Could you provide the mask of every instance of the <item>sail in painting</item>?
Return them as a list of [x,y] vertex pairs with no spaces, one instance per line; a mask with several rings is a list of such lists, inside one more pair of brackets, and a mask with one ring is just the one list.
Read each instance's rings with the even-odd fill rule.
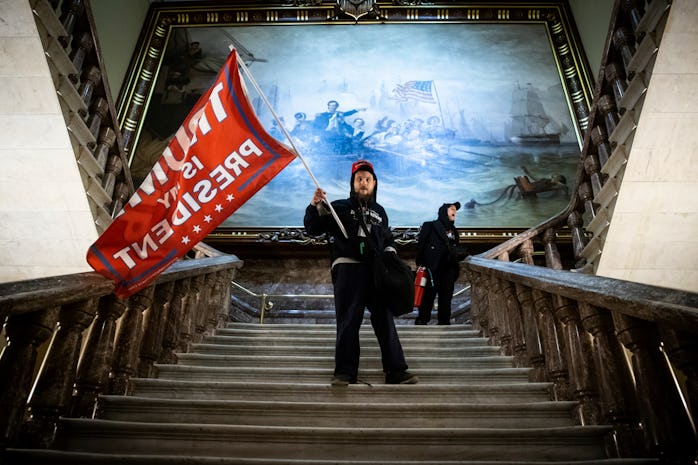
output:
[[517,82],[517,86],[513,93],[511,112],[511,133],[509,139],[511,143],[524,145],[555,144],[560,144],[560,131],[555,125],[546,113],[539,96],[533,86],[529,83],[526,88],[521,88]]

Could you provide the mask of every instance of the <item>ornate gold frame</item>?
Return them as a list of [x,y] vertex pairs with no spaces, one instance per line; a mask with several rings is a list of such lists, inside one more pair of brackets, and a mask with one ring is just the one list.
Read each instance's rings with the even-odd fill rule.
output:
[[[315,23],[345,25],[387,23],[481,23],[485,24],[528,23],[544,24],[549,35],[559,73],[575,124],[575,130],[579,137],[586,131],[589,119],[593,80],[566,2],[561,0],[521,2],[481,1],[477,2],[445,1],[431,3],[402,0],[387,1],[369,0],[304,1],[294,0],[290,6],[288,2],[226,2],[216,1],[180,4],[174,3],[152,4],[118,102],[118,113],[126,152],[131,153],[136,145],[172,28],[178,26],[244,26],[291,24],[301,25]],[[218,243],[296,242],[301,243],[311,242],[299,230],[272,228],[220,228],[208,238]],[[465,239],[494,241],[514,234],[520,230],[504,228],[500,229],[467,230]],[[412,231],[398,231],[406,242],[411,241]]]

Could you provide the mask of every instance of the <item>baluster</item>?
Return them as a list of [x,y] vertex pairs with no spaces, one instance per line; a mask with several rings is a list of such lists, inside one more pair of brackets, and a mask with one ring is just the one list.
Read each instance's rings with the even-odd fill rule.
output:
[[111,210],[111,215],[113,219],[122,209],[125,203],[129,197],[130,190],[127,184],[123,182],[120,182],[116,184],[114,192]]
[[614,314],[613,318],[619,340],[632,354],[632,363],[638,399],[642,408],[640,410],[651,455],[659,458],[665,463],[682,464],[695,457],[696,445],[695,435],[691,421],[683,406],[681,397],[661,351],[659,339],[656,327],[646,321],[624,315]]
[[606,80],[610,82],[614,97],[616,106],[621,114],[625,111],[620,105],[624,94],[627,88],[627,84],[625,80],[625,70],[618,64],[613,62],[607,64],[605,67],[605,72]]
[[661,336],[664,343],[664,349],[670,361],[686,377],[685,388],[687,392],[688,404],[691,408],[693,419],[693,424],[698,426],[698,343],[694,335],[684,332],[675,330],[668,327],[660,327]]
[[235,271],[229,270],[224,270],[216,273],[216,291],[215,308],[217,320],[217,328],[224,327],[230,318],[230,310],[231,282]]
[[613,320],[609,312],[585,302],[579,302],[578,307],[583,328],[593,336],[594,363],[601,403],[601,423],[613,425],[614,431],[607,441],[607,452],[610,457],[616,456],[621,457],[635,456],[645,450],[644,442],[637,411],[637,401],[633,386],[632,377],[621,345],[615,336]]
[[529,376],[529,382],[546,382],[545,358],[542,350],[540,333],[538,327],[538,322],[537,313],[534,307],[532,293],[530,288],[520,284],[516,284],[517,299],[520,305],[523,324],[523,329],[525,336],[525,345],[527,360],[526,366],[532,367]]
[[62,13],[60,17],[60,20],[68,36],[68,37],[60,37],[59,41],[64,48],[67,48],[70,42],[69,38],[72,34],[76,23],[82,14],[84,6],[83,0],[64,0],[61,6]]
[[532,295],[534,308],[536,309],[538,320],[538,326],[541,333],[541,338],[547,373],[553,383],[552,389],[550,393],[553,400],[570,400],[569,374],[565,358],[565,343],[560,334],[560,329],[557,324],[550,297],[547,293],[533,288]]
[[216,291],[217,279],[216,273],[214,272],[206,275],[205,282],[205,302],[204,307],[206,315],[206,335],[212,335],[215,331],[218,324],[218,311],[219,309],[217,305],[219,301],[215,292]]
[[79,73],[82,69],[85,58],[87,55],[93,48],[93,40],[91,34],[86,32],[80,36],[78,40],[73,40],[72,49],[70,56],[72,62]]
[[59,417],[69,413],[79,357],[82,344],[82,334],[94,319],[97,302],[93,299],[62,305],[58,317],[58,327],[49,347],[47,355],[39,373],[28,404],[30,419],[25,425],[23,433],[29,447],[46,448],[52,444],[56,425]]
[[589,176],[591,187],[593,194],[594,199],[598,196],[601,189],[603,185],[601,177],[600,168],[600,164],[596,155],[591,152],[584,160],[584,166],[586,174]]
[[566,357],[572,393],[572,397],[579,402],[576,412],[580,425],[595,425],[601,422],[600,408],[596,377],[594,372],[593,343],[590,333],[582,330],[579,313],[574,301],[558,295],[553,295],[554,313],[559,321],[563,323],[562,329],[566,350]]
[[108,159],[108,163],[105,169],[105,173],[103,182],[103,186],[104,190],[111,199],[114,192],[115,187],[116,179],[122,170],[123,164],[120,156],[116,154],[112,154]]
[[510,338],[511,351],[514,357],[514,365],[517,367],[523,367],[528,366],[526,362],[526,348],[522,318],[520,306],[516,294],[516,289],[514,283],[503,280],[499,282],[505,298],[505,318],[508,323]]
[[162,344],[166,321],[168,314],[174,287],[174,281],[161,284],[156,284],[152,303],[143,324],[143,335],[140,346],[138,370],[138,376],[142,378],[152,377],[153,365],[160,357],[162,350]]
[[111,294],[100,299],[98,307],[96,319],[89,332],[83,355],[78,368],[76,387],[73,400],[71,417],[92,417],[96,403],[98,395],[104,392],[107,387],[113,359],[114,341],[116,329],[116,320],[125,312],[125,303]]
[[482,286],[480,277],[480,273],[471,270],[470,267],[466,266],[465,270],[470,287],[470,319],[472,322],[473,328],[481,332],[482,337],[487,337],[485,330],[480,322],[481,319],[485,320],[487,309],[485,308],[486,302],[484,298]]
[[139,348],[142,335],[142,323],[144,311],[152,305],[154,286],[149,286],[127,299],[127,307],[119,326],[114,349],[114,360],[108,393],[118,395],[124,395],[129,393],[129,380],[136,372]]
[[595,126],[591,132],[591,138],[593,142],[597,149],[598,157],[601,168],[605,165],[612,153],[610,145],[606,131],[600,126]]
[[116,133],[110,126],[104,126],[100,132],[97,143],[94,155],[97,163],[103,172],[105,168],[108,158],[108,154],[111,148],[114,144],[116,140]]
[[571,230],[573,247],[575,259],[579,259],[586,244],[583,228],[582,229],[583,222],[582,215],[576,211],[572,211],[568,217],[567,222],[568,226]]
[[487,338],[489,336],[488,331],[487,315],[488,313],[487,303],[488,303],[484,282],[481,274],[477,272],[469,270],[467,272],[468,280],[471,284],[471,313],[473,328],[480,331],[482,336]]
[[91,102],[94,91],[101,79],[101,72],[97,66],[91,66],[88,71],[84,74],[82,82],[80,86],[79,91],[80,96],[86,105],[89,106]]
[[172,302],[169,308],[169,314],[166,320],[162,347],[163,349],[158,362],[165,364],[174,364],[178,361],[175,352],[180,345],[180,328],[182,327],[186,309],[190,282],[190,278],[186,278],[177,281],[174,286]]
[[98,97],[90,108],[91,112],[87,122],[90,131],[93,135],[96,140],[98,136],[102,123],[109,109],[107,100],[102,97]]
[[617,113],[617,109],[615,103],[612,98],[608,95],[604,94],[598,98],[598,108],[603,117],[607,133],[608,135],[612,134],[616,127],[620,119]]
[[556,237],[556,231],[552,228],[548,228],[543,233],[542,237],[544,244],[546,267],[557,270],[562,270],[562,266],[560,254],[555,241]]
[[28,313],[9,316],[4,326],[7,343],[0,355],[0,422],[1,434],[0,447],[11,446],[15,443],[17,433],[24,419],[26,408],[26,403],[30,392],[33,372],[38,354],[38,349],[51,335],[58,319],[59,307],[55,307]]
[[489,336],[489,343],[492,345],[499,346],[502,355],[507,355],[507,348],[504,347],[501,341],[501,335],[502,331],[500,331],[501,319],[501,310],[503,306],[501,303],[497,280],[490,276],[484,277],[487,291],[489,324],[488,328]]
[[[614,31],[612,39],[613,45],[620,54],[623,62],[624,68],[627,70],[634,54],[635,54],[635,38],[631,31],[624,27],[620,27]],[[628,75],[628,79],[632,79],[632,75]],[[610,134],[613,131],[609,131]]]
[[202,300],[202,295],[205,276],[203,275],[197,275],[192,281],[190,290],[189,309],[189,315],[191,319],[191,326],[192,342],[200,342],[203,338],[205,330],[204,321],[200,316],[204,313],[201,306]]
[[533,259],[534,248],[533,241],[529,239],[522,243],[519,247],[519,251],[523,262],[529,265],[534,265],[534,257]]
[[181,352],[189,352],[191,343],[194,342],[194,336],[195,332],[194,327],[194,316],[196,309],[196,289],[200,282],[201,276],[196,276],[189,279],[187,287],[187,294],[186,298],[183,302],[183,312],[177,342],[178,344],[177,349]]
[[581,183],[578,188],[578,193],[579,199],[583,202],[586,219],[587,224],[593,220],[596,215],[595,208],[593,202],[593,194],[592,189],[589,183],[585,181]]
[[638,27],[643,16],[644,12],[637,0],[622,0],[622,6],[625,12],[628,16],[630,20],[633,31],[637,31]]

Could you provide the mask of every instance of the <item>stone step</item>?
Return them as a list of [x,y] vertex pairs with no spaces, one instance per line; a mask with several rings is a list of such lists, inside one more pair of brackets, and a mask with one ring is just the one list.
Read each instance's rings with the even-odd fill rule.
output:
[[[334,368],[330,365],[324,368],[270,367],[208,367],[155,364],[157,377],[163,379],[229,381],[254,381],[274,383],[281,382],[314,383],[330,382]],[[420,377],[420,384],[453,384],[515,382],[527,382],[530,369],[526,368],[514,368],[452,369],[446,370],[430,368],[424,368],[412,372]],[[384,373],[379,368],[369,368],[359,367],[358,379],[371,384],[382,384],[384,380]]]
[[130,388],[134,395],[142,397],[200,400],[296,401],[301,402],[344,402],[348,403],[366,401],[368,396],[374,402],[389,403],[402,402],[413,403],[424,402],[448,404],[458,402],[481,403],[514,403],[541,402],[549,400],[550,383],[505,382],[496,384],[483,383],[428,385],[424,381],[416,385],[355,384],[341,389],[329,385],[329,378],[325,378],[319,383],[291,383],[245,382],[238,380],[230,382],[216,382],[197,380],[181,380],[146,378],[135,378],[130,381]]
[[[336,324],[269,324],[247,323],[228,323],[227,325],[216,330],[216,336],[257,337],[280,337],[289,338],[293,337],[312,338],[334,338],[336,333]],[[452,340],[473,339],[486,344],[487,340],[481,336],[479,330],[473,329],[471,325],[456,325],[440,326],[436,325],[426,326],[404,325],[396,324],[397,331],[401,339],[437,339]],[[360,338],[376,339],[370,323],[361,325],[360,332]]]
[[[328,345],[268,345],[218,344],[197,343],[191,344],[190,353],[224,355],[275,355],[302,354],[310,356],[334,356],[335,349],[334,344]],[[485,356],[495,356],[500,354],[500,348],[493,346],[466,346],[462,345],[454,346],[441,346],[436,347],[410,343],[407,348],[409,357],[424,356],[440,357],[445,356],[461,356],[466,357]],[[361,348],[361,355],[376,356],[380,354],[378,346],[374,344],[364,344]]]
[[111,453],[157,454],[229,457],[257,459],[285,458],[292,457],[298,460],[333,460],[337,457],[350,457],[354,460],[393,461],[461,460],[466,452],[470,460],[509,460],[513,457],[525,458],[542,458],[561,461],[600,460],[606,457],[603,438],[611,429],[604,426],[584,426],[537,428],[368,428],[282,427],[225,425],[144,423],[86,419],[62,419],[56,439],[56,449],[106,454]]
[[[300,350],[293,349],[288,353],[294,355],[228,355],[185,353],[177,354],[178,365],[183,366],[212,367],[265,367],[334,368],[334,354],[318,355],[308,355]],[[405,355],[412,371],[424,368],[439,368],[444,370],[482,368],[511,368],[513,357],[503,356],[485,356],[469,357],[453,355],[433,356],[415,356],[409,348],[405,348]],[[380,354],[374,355],[362,355],[360,367],[365,369],[375,369],[382,368]]]
[[[288,333],[309,335],[316,334],[335,334],[336,328],[335,324],[314,324],[310,325],[304,324],[270,324],[244,323],[235,322],[237,323],[229,323],[217,330],[217,334],[238,333],[246,332],[256,334],[279,333]],[[449,325],[443,326],[435,325],[421,326],[396,324],[396,329],[400,335],[407,334],[451,336],[463,336],[480,337],[480,331],[473,329],[471,325]],[[360,329],[360,333],[373,335],[373,330],[370,324],[363,324]]]
[[313,427],[372,428],[507,428],[514,424],[518,428],[532,428],[573,426],[572,409],[577,402],[552,402],[493,404],[484,404],[460,402],[453,403],[405,402],[381,403],[368,396],[362,401],[350,403],[342,402],[234,401],[176,399],[120,396],[102,396],[100,400],[100,418],[105,420],[141,422],[273,426],[306,426],[312,423]]
[[[204,337],[203,343],[208,344],[226,345],[269,346],[283,346],[294,345],[335,347],[335,335],[310,335],[306,337],[295,335],[286,335],[285,334],[260,336],[253,335],[241,336],[216,335]],[[487,347],[486,340],[479,338],[444,338],[440,337],[399,335],[403,347],[441,348],[448,347],[454,348],[461,347]],[[377,347],[377,341],[375,336],[367,334],[360,334],[360,341],[361,347]]]
[[660,461],[653,459],[612,459],[576,460],[572,462],[568,460],[528,460],[524,459],[510,460],[500,460],[495,463],[489,460],[471,460],[464,458],[453,460],[429,460],[425,462],[416,462],[412,460],[394,460],[390,459],[376,460],[331,459],[327,460],[297,459],[258,459],[223,457],[212,457],[185,455],[162,455],[119,453],[118,455],[83,452],[71,452],[51,450],[24,450],[20,451],[8,449],[8,458],[15,461],[9,463],[40,465],[183,465],[421,465],[425,463],[429,465],[587,465],[657,465]]

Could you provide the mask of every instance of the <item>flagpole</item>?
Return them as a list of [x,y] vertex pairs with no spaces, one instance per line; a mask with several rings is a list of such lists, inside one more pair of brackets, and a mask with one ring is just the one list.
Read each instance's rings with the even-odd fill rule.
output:
[[[317,179],[313,174],[301,153],[296,146],[291,136],[288,132],[283,123],[277,115],[256,81],[245,64],[243,60],[236,60],[266,105],[280,128],[290,143],[294,151],[302,163],[318,189],[322,189]],[[343,225],[330,202],[326,200],[326,204],[345,238],[348,239],[348,235]],[[230,47],[231,51],[236,49],[231,45]]]

